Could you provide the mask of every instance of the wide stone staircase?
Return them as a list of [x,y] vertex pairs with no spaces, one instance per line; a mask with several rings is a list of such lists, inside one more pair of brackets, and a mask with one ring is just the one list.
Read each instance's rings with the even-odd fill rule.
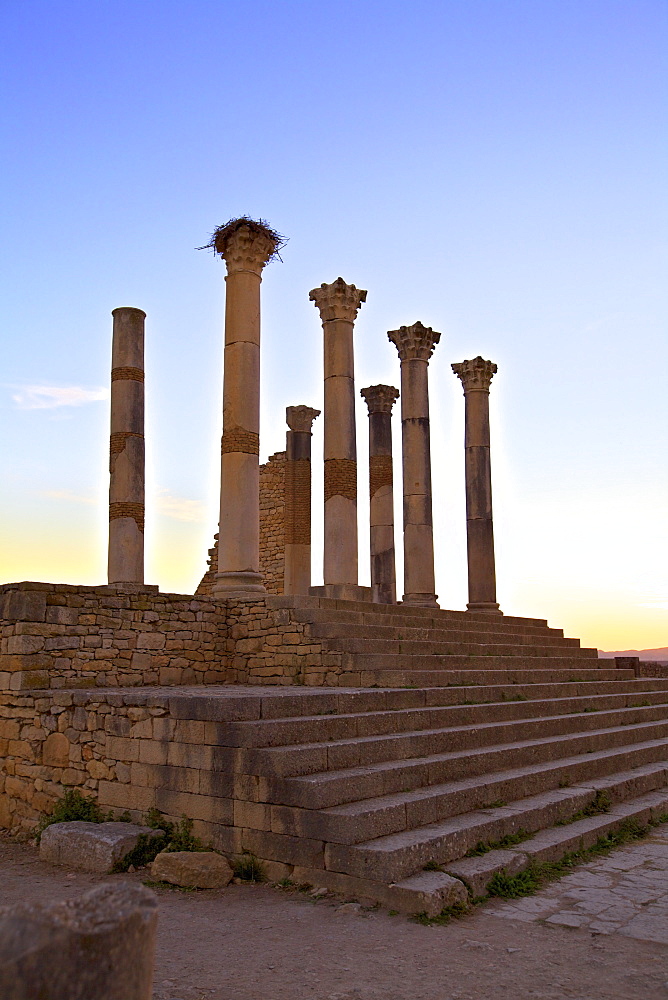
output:
[[292,879],[376,900],[396,909],[434,913],[467,895],[481,896],[495,872],[515,873],[535,860],[555,860],[631,820],[641,824],[668,813],[668,679],[640,678],[540,621],[433,610],[284,597],[282,607],[331,650],[344,654],[339,688],[229,688],[174,694],[169,703],[180,718],[213,721],[220,769],[232,767],[235,775],[234,816],[237,848],[283,866]]

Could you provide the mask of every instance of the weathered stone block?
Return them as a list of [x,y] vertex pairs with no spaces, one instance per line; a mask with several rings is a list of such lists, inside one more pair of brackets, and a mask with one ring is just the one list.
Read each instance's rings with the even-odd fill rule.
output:
[[154,894],[142,886],[126,885],[103,885],[92,890],[77,899],[55,904],[25,904],[0,909],[0,996],[5,1000],[34,1000],[38,997],[54,1000],[150,1000],[152,992],[153,966],[157,920],[157,906]]
[[80,821],[52,824],[43,832],[40,842],[40,858],[51,863],[65,865],[73,869],[104,873],[111,872],[115,864],[123,859],[137,844],[141,835],[153,838],[161,836],[161,831],[128,823],[109,822],[100,824]]
[[193,888],[221,888],[229,884],[233,875],[231,867],[222,856],[214,852],[160,852],[151,865],[151,877],[157,881],[165,881],[178,886]]
[[63,733],[53,732],[47,738],[44,743],[42,755],[43,763],[48,766],[67,767],[69,763],[70,745],[69,741]]
[[0,596],[0,617],[8,620],[44,622],[46,614],[46,593],[39,591],[10,591]]

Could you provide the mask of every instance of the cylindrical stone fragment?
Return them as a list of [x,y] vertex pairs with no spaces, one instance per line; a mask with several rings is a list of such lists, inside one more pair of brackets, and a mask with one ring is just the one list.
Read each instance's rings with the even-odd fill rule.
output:
[[435,591],[430,445],[428,379],[428,363],[435,346],[440,341],[440,334],[418,322],[411,326],[388,332],[388,337],[397,347],[401,363],[401,391],[404,539],[404,588],[403,603],[417,606],[438,607]]
[[347,284],[339,277],[336,281],[312,290],[309,296],[320,312],[324,337],[324,548],[323,573],[325,585],[358,585],[357,484],[353,335],[354,322],[360,306],[366,300],[367,292]]
[[123,583],[144,584],[145,454],[144,423],[144,329],[145,313],[138,308],[120,307],[112,311],[113,325],[111,393],[108,583],[112,584]]
[[214,597],[222,599],[236,593],[264,593],[259,558],[259,441],[260,357],[260,287],[262,270],[279,246],[279,237],[265,225],[242,217],[229,223],[214,233],[212,244],[227,264],[223,402],[223,430],[221,446],[221,481],[218,565],[213,590]]
[[306,405],[287,407],[286,418],[289,428],[286,434],[284,566],[284,593],[288,595],[308,595],[311,582],[311,452],[312,422],[321,412]]
[[30,903],[0,908],[0,996],[5,1000],[149,1000],[152,994],[154,954],[158,911],[156,896],[143,886],[109,883],[94,888],[77,898],[57,903]]
[[376,385],[361,390],[361,394],[367,403],[369,415],[369,476],[370,498],[370,565],[373,600],[377,603],[396,604],[396,587],[392,443],[391,410],[400,393],[395,387],[384,385]]
[[465,398],[465,464],[468,578],[469,600],[467,607],[469,611],[501,614],[496,598],[496,587],[492,508],[489,409],[489,391],[492,378],[497,371],[496,364],[479,357],[452,365],[452,370],[462,381]]

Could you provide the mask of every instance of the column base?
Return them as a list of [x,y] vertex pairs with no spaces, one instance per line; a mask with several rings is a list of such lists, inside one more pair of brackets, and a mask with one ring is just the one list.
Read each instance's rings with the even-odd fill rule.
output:
[[249,571],[247,572],[225,572],[216,574],[212,590],[213,599],[222,599],[266,594],[266,589],[262,582],[262,574]]
[[503,614],[498,603],[486,602],[467,603],[467,611],[471,612],[492,614],[497,615],[503,615]]
[[404,594],[401,603],[405,605],[424,607],[428,607],[440,609],[437,599],[438,595],[425,593],[413,593],[409,594]]
[[150,593],[154,594],[159,592],[159,585],[151,585],[130,581],[115,581],[102,585],[111,591],[132,594]]
[[359,602],[372,603],[372,588],[349,584],[327,584],[322,586],[311,587],[309,590],[309,596],[340,600],[345,600]]

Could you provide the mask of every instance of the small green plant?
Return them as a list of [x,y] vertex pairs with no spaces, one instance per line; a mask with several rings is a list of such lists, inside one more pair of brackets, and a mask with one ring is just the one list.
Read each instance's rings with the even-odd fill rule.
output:
[[434,917],[429,917],[425,911],[415,914],[411,919],[415,922],[425,926],[440,925],[446,925],[453,919],[458,919],[466,915],[469,911],[469,906],[465,903],[456,903],[451,906],[444,908],[439,914]]
[[38,844],[44,830],[49,826],[56,823],[78,821],[100,823],[114,818],[112,814],[103,812],[94,797],[84,795],[77,789],[68,789],[61,799],[57,801],[51,814],[43,817],[38,826],[36,836]]
[[565,826],[585,818],[603,814],[609,811],[611,804],[609,794],[604,790],[598,790],[589,804],[576,812],[571,817],[557,821],[554,826]]
[[527,830],[521,828],[515,833],[510,833],[505,835],[496,841],[485,842],[480,841],[464,855],[466,857],[473,857],[483,855],[493,850],[509,847],[528,839],[531,835]]
[[507,805],[507,800],[498,799],[489,803],[482,808],[499,808],[503,807]]
[[261,882],[266,880],[266,876],[262,862],[251,853],[244,853],[243,855],[232,862],[232,867],[235,877],[247,882]]
[[433,860],[430,860],[424,865],[423,870],[426,871],[443,871],[442,866]]
[[514,898],[534,894],[541,884],[537,873],[532,866],[513,876],[508,876],[504,871],[495,873],[487,887],[487,895],[504,898]]

